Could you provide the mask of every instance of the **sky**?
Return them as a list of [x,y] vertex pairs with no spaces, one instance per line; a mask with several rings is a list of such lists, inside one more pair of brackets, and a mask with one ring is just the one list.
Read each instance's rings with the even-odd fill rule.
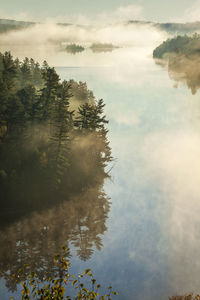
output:
[[20,20],[26,20],[38,21],[53,20],[63,22],[70,22],[83,23],[88,20],[95,21],[99,20],[102,21],[120,21],[134,19],[155,21],[164,22],[170,21],[183,22],[200,20],[200,0],[170,0],[166,1],[160,0],[101,0],[42,0],[0,0],[0,18],[6,18]]

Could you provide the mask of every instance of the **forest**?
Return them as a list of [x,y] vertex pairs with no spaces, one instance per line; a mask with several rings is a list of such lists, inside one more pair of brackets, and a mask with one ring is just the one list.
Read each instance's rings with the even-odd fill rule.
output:
[[168,73],[170,78],[175,81],[175,87],[180,83],[185,83],[194,95],[200,87],[200,55],[199,57],[200,51],[200,35],[194,34],[192,37],[188,36],[177,36],[176,38],[170,39],[164,42],[158,47],[154,50],[153,55],[156,63],[160,65],[168,68]]
[[198,54],[200,51],[200,35],[196,33],[191,36],[186,35],[182,36],[178,36],[174,38],[166,40],[153,51],[153,57],[159,59],[165,58],[169,56],[169,54],[186,54],[184,55]]
[[111,52],[114,50],[120,48],[117,46],[112,45],[114,44],[108,43],[95,43],[91,44],[91,46],[87,48],[80,45],[79,44],[71,43],[72,44],[68,44],[63,50],[63,48],[62,44],[60,48],[61,51],[65,51],[67,52],[75,55],[75,54],[83,52],[85,50],[89,49],[94,53]]
[[54,68],[49,67],[46,61],[41,66],[32,59],[25,58],[22,62],[12,57],[11,53],[0,54],[0,164],[0,200],[2,214],[1,225],[31,211],[45,209],[47,205],[50,206],[79,195],[90,188],[95,188],[100,193],[105,178],[109,177],[106,167],[108,163],[112,161],[111,152],[107,138],[107,130],[105,126],[108,122],[104,114],[104,104],[102,99],[96,101],[92,92],[88,90],[85,83],[72,80],[61,82]]
[[84,51],[85,49],[83,46],[75,44],[75,43],[71,44],[70,44],[66,46],[65,50],[70,53],[74,54],[79,53]]

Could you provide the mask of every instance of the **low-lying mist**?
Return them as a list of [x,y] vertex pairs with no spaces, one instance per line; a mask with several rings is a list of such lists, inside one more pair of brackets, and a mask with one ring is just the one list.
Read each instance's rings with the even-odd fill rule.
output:
[[158,62],[161,66],[169,68],[168,69],[168,73],[170,78],[175,81],[175,83],[174,87],[179,87],[177,86],[181,83],[186,84],[193,94],[196,94],[198,90],[200,87],[200,73],[199,69],[200,63],[200,58],[198,54],[192,54],[188,55],[182,54],[177,53],[176,55],[175,53],[168,58],[170,59],[162,60],[158,61]]
[[15,52],[16,47],[35,47],[43,49],[43,50],[51,46],[56,50],[62,42],[69,43],[77,43],[87,47],[91,46],[92,43],[112,43],[117,46],[122,47],[154,47],[166,38],[166,34],[156,29],[151,25],[141,24],[128,24],[122,23],[111,25],[85,26],[73,25],[64,26],[50,22],[42,24],[37,24],[22,30],[8,32],[1,35],[1,44],[0,49],[8,50]]
[[[148,153],[151,153],[151,158],[147,164],[151,173],[160,187],[163,194],[163,201],[164,209],[162,212],[162,225],[168,241],[167,247],[165,250],[166,255],[170,263],[169,264],[172,281],[170,284],[174,294],[182,294],[191,292],[198,292],[199,287],[198,278],[200,267],[198,260],[200,243],[199,242],[199,228],[200,224],[199,217],[200,207],[199,198],[200,194],[199,190],[200,172],[199,161],[200,163],[200,142],[199,133],[189,129],[185,130],[167,131],[151,135],[146,140],[143,148],[148,149]],[[146,149],[144,155],[148,157]]]

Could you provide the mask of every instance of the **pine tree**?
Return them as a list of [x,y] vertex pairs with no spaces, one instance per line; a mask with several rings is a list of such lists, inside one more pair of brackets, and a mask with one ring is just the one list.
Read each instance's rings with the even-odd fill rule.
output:
[[60,184],[62,180],[63,176],[67,169],[69,165],[69,139],[70,133],[73,127],[73,112],[69,112],[69,100],[71,96],[70,91],[70,86],[67,81],[63,81],[63,83],[59,87],[56,100],[53,106],[51,122],[51,152],[53,164],[54,171],[56,176],[56,184]]
[[[6,127],[6,132],[8,129],[8,115],[7,117],[8,111],[8,106],[10,106],[10,104],[14,105],[14,103],[11,103],[13,97],[16,90],[16,82],[17,70],[10,52],[5,52],[5,54],[4,55],[0,55],[0,123],[1,131],[4,127],[3,131]],[[13,122],[10,118],[10,123],[14,123]]]
[[59,88],[59,77],[56,72],[54,68],[51,68],[47,67],[43,73],[43,78],[45,83],[44,84],[44,88],[40,91],[42,92],[41,97],[41,104],[43,108],[42,119],[43,120],[47,120],[52,117],[51,116],[52,112],[52,108],[56,101],[58,88]]
[[26,57],[23,61],[23,63],[21,65],[21,88],[24,88],[26,85],[31,83],[32,79],[31,72],[31,68],[29,59]]
[[91,105],[87,103],[84,104],[79,107],[78,116],[76,120],[75,121],[75,125],[80,128],[83,129],[93,130],[102,129],[104,128],[104,124],[107,124],[108,122],[105,115],[102,116],[104,109],[105,104],[104,104],[102,99],[100,99],[97,103],[96,105]]

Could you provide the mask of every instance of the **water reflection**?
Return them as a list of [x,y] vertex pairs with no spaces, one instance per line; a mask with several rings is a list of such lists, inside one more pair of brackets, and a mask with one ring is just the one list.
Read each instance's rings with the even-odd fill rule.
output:
[[[38,98],[34,98],[34,89],[19,77],[18,82],[15,77],[17,89],[12,80],[12,73],[10,72],[8,77],[13,84],[13,90],[16,91],[9,100],[14,98],[18,104],[10,109],[10,102],[6,102],[5,96],[1,94],[6,108],[1,116],[0,137],[0,203],[1,207],[0,230],[0,277],[5,279],[7,287],[13,291],[16,287],[16,283],[11,280],[11,274],[16,274],[17,270],[25,264],[29,264],[31,271],[36,273],[42,280],[44,272],[49,272],[53,277],[55,270],[52,264],[52,257],[59,252],[60,246],[65,245],[68,249],[68,258],[72,248],[80,259],[84,261],[88,260],[92,255],[94,248],[101,250],[102,246],[102,236],[107,229],[106,222],[110,206],[109,197],[103,192],[104,180],[110,177],[106,168],[112,159],[107,135],[108,131],[105,126],[108,122],[103,114],[105,105],[102,99],[96,102],[92,92],[87,89],[87,85],[82,82],[78,83],[72,80],[59,83],[59,77],[45,62],[42,70],[38,68],[38,72],[43,72],[41,86],[37,91]],[[2,57],[2,65],[6,70],[7,60],[11,64],[17,63],[22,75],[26,74],[20,68],[19,61],[13,61],[10,53],[5,53]],[[31,67],[29,62],[26,58],[27,70]],[[25,274],[21,273],[19,279],[23,280]],[[1,74],[6,83],[6,79],[3,72]],[[34,69],[35,65],[34,60],[32,64]],[[24,84],[22,89],[20,82]],[[5,92],[10,96],[6,88]],[[20,115],[14,115],[10,111]],[[1,92],[4,92],[3,86]]]
[[[70,151],[70,163],[58,190],[52,180],[49,181],[53,160],[48,162],[48,152],[54,146],[45,140],[46,128],[39,128],[40,135],[36,140],[42,142],[43,148],[46,152],[35,150],[37,146],[34,134],[27,143],[27,138],[21,137],[14,144],[13,137],[4,142],[0,149],[2,155],[1,165],[7,170],[11,163],[13,170],[8,176],[1,174],[1,202],[2,206],[0,228],[0,276],[6,280],[7,287],[14,292],[17,284],[11,280],[11,275],[25,264],[29,264],[31,269],[42,279],[45,270],[54,276],[54,270],[52,262],[52,258],[64,244],[68,249],[68,257],[70,257],[70,248],[74,249],[78,257],[84,261],[90,258],[95,248],[100,251],[102,247],[102,236],[107,229],[106,224],[110,207],[110,199],[103,191],[104,180],[110,176],[105,169],[107,162],[111,160],[110,151],[106,137],[106,129],[101,129],[100,131],[80,132],[76,130],[71,138]],[[52,177],[55,181],[59,179],[57,175]],[[38,161],[37,153],[41,154]],[[19,276],[23,278],[23,273]],[[17,160],[14,166],[16,156]],[[44,164],[45,168],[41,168]]]
[[66,51],[68,53],[75,55],[75,54],[83,52],[85,49],[83,46],[75,44],[69,44],[65,46],[65,47],[64,49],[61,45],[61,51]]
[[[112,52],[112,56],[107,54],[91,54],[86,51],[75,57],[63,55],[51,57],[51,62],[55,62],[59,65],[74,65],[74,68],[58,68],[59,74],[65,79],[75,78],[77,80],[86,81],[95,94],[103,98],[107,104],[106,111],[110,121],[110,139],[112,143],[113,156],[118,158],[117,164],[113,170],[114,184],[107,183],[106,191],[112,198],[113,202],[108,222],[109,232],[104,236],[102,252],[95,251],[89,263],[72,256],[72,264],[77,271],[82,270],[86,267],[92,267],[101,283],[106,285],[109,277],[109,282],[119,290],[119,299],[167,299],[169,295],[198,291],[199,287],[198,279],[199,269],[198,259],[199,239],[199,225],[198,216],[200,212],[199,197],[199,180],[200,176],[199,161],[200,153],[198,103],[198,95],[193,96],[185,88],[171,89],[171,83],[166,72],[154,64],[150,56],[154,46],[150,50],[147,46],[128,49],[119,49]],[[54,216],[48,224],[59,222],[58,230],[54,236],[54,240],[58,239],[58,231],[68,227],[67,219],[73,217],[67,212],[72,202],[76,209],[72,231],[69,231],[66,239],[71,250],[68,255],[73,254],[73,246],[77,254],[85,245],[92,244],[88,249],[93,251],[96,246],[92,233],[89,239],[87,227],[81,227],[83,233],[78,235],[79,225],[85,218],[80,218],[87,197],[85,193],[79,202],[70,201],[66,202],[66,220],[64,228],[52,208],[49,210]],[[105,233],[104,227],[107,213],[103,209],[103,201],[109,210],[109,198],[105,199],[100,201],[102,207],[92,210],[93,200],[88,202],[90,210],[95,216],[99,210],[99,217],[103,221],[98,223],[99,231]],[[40,232],[48,233],[51,229],[46,230],[47,225],[42,222]],[[91,68],[87,66],[107,65],[111,68]],[[42,219],[43,212],[34,214]],[[90,232],[95,231],[93,223],[90,228]],[[8,269],[4,268],[5,277]],[[97,237],[103,238],[101,232]],[[59,206],[62,212],[63,204]],[[97,187],[100,183],[93,188],[97,191]]]
[[168,238],[170,249],[167,254],[170,268],[170,277],[174,280],[171,284],[171,294],[180,295],[191,292],[195,293],[199,293],[199,285],[198,281],[199,267],[198,257],[199,255],[199,231],[200,225],[198,216],[200,212],[199,195],[200,170],[199,166],[200,148],[199,123],[199,114],[200,112],[198,91],[200,87],[200,56],[197,54],[186,54],[174,53],[165,60],[160,60],[157,63],[164,67],[167,67],[169,76],[175,83],[174,87],[178,87],[180,83],[186,85],[193,95],[189,96],[190,92],[184,91],[180,100],[186,108],[178,113],[183,115],[187,125],[164,131],[151,136],[151,141],[149,140],[146,148],[154,153],[151,157],[151,161],[147,164],[151,165],[151,169],[164,192],[163,197],[168,207],[167,209],[169,214],[165,222],[165,236],[168,231]]
[[[45,270],[53,275],[54,273],[52,258],[59,250],[61,245],[65,245],[69,249],[68,254],[70,258],[70,250],[71,246],[75,250],[78,257],[84,261],[90,258],[95,248],[100,251],[102,247],[102,236],[107,229],[106,224],[110,207],[110,199],[103,191],[104,179],[110,176],[104,169],[105,165],[108,160],[106,153],[107,142],[97,137],[97,133],[94,132],[81,137],[77,132],[71,145],[71,165],[68,170],[68,180],[65,180],[65,187],[61,186],[59,190],[54,190],[44,182],[42,171],[37,165],[33,167],[36,161],[26,166],[25,173],[21,174],[19,169],[15,170],[15,176],[10,178],[6,185],[4,185],[4,177],[1,181],[2,209],[1,214],[0,245],[1,243],[0,255],[0,277],[3,277],[6,281],[7,288],[13,291],[17,286],[11,279],[10,275],[14,273],[25,264],[29,264],[31,271],[35,271],[42,280]],[[12,161],[11,152],[8,151],[9,157]],[[46,156],[41,158],[46,161]]]
[[[107,189],[112,196],[113,202],[110,221],[109,233],[102,253],[95,255],[96,259],[92,267],[96,269],[103,282],[105,273],[110,274],[113,286],[119,287],[120,299],[167,299],[169,295],[191,292],[198,292],[199,285],[197,285],[199,268],[198,259],[198,251],[199,223],[198,219],[199,209],[199,148],[199,102],[198,95],[192,96],[187,88],[172,89],[167,73],[159,67],[154,65],[154,61],[141,55],[142,59],[132,57],[134,63],[134,67],[119,68],[127,74],[121,79],[119,69],[110,68],[105,77],[106,70],[82,69],[70,69],[70,75],[68,68],[58,69],[64,79],[70,76],[86,80],[95,92],[103,96],[108,103],[107,107],[112,128],[111,133],[112,147],[114,156],[118,158],[118,162],[113,171],[115,179],[113,188],[110,184]],[[121,56],[121,62],[126,63],[126,58],[130,60],[129,51],[126,56]],[[135,49],[130,54],[136,54]],[[115,82],[118,75],[118,84]],[[80,264],[77,260],[77,269]]]
[[102,246],[102,241],[101,237],[107,229],[106,225],[106,221],[110,207],[110,203],[109,199],[103,191],[101,186],[97,185],[86,190],[80,195],[73,198],[69,201],[65,202],[58,206],[49,208],[42,212],[34,212],[29,216],[17,221],[0,231],[0,241],[1,245],[0,254],[0,276],[6,280],[7,287],[12,291],[16,288],[16,284],[11,279],[10,274],[16,274],[18,269],[25,264],[29,264],[31,271],[34,271],[42,280],[45,270],[51,274],[54,275],[54,265],[52,259],[60,250],[60,246],[64,245],[69,248],[68,257],[70,257],[70,244],[74,247],[78,256],[82,260],[86,260],[90,258],[93,252],[94,248],[101,250]]
[[179,83],[185,83],[194,95],[200,87],[200,56],[197,54],[184,54],[174,53],[173,55],[169,56],[168,60],[161,60],[156,62],[162,66],[166,66],[167,64],[168,69],[169,77],[176,82],[174,87],[177,87]]

